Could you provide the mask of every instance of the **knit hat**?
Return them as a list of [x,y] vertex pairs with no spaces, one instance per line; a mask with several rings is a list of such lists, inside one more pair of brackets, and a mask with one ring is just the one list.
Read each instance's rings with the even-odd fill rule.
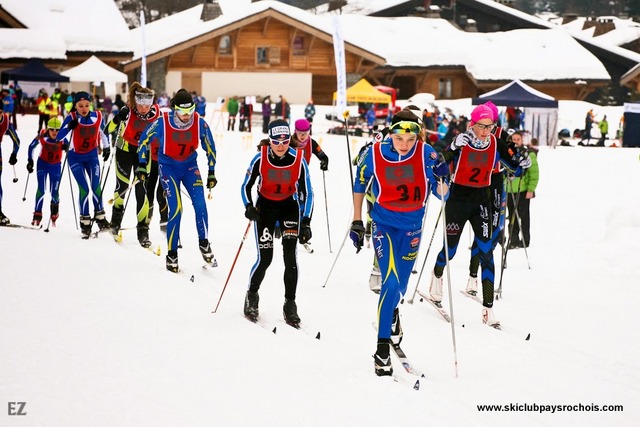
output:
[[309,131],[310,127],[310,122],[306,119],[300,119],[295,122],[295,130],[298,131],[305,132]]
[[490,107],[489,107],[484,104],[476,106],[471,114],[471,122],[476,123],[481,120],[486,119],[490,119],[493,123],[494,119],[494,114]]
[[499,116],[499,112],[498,109],[494,103],[490,101],[489,101],[484,104],[485,105],[490,108],[493,114],[493,121],[495,121],[497,120]]
[[60,119],[56,117],[52,118],[47,122],[47,128],[56,130],[60,129],[62,124]]
[[81,92],[76,92],[74,98],[74,104],[79,102],[83,100],[91,101],[92,99],[91,95],[88,92],[84,91],[79,91]]
[[278,119],[271,122],[268,127],[268,135],[269,139],[279,140],[283,140],[290,139],[291,135],[289,125],[286,121],[281,119]]
[[171,105],[174,107],[178,107],[186,109],[190,108],[195,105],[192,96],[185,88],[178,90],[172,100]]

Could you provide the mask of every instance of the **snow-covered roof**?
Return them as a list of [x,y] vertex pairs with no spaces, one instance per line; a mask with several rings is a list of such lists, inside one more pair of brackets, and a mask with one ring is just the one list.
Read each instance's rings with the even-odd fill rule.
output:
[[[15,0],[1,0],[2,8],[12,15],[26,26],[26,30],[9,29],[4,31],[19,31],[23,33],[11,33],[10,37],[2,38],[3,42],[0,51],[3,51],[8,40],[15,39],[17,44],[30,45],[37,50],[47,50],[49,53],[42,56],[32,55],[44,58],[65,58],[65,51],[78,52],[132,52],[128,37],[129,29],[117,6],[113,0],[94,0],[90,1],[82,0],[39,0],[35,1]],[[60,43],[60,39],[64,42],[64,47]],[[16,57],[25,57],[21,55]]]
[[43,29],[16,29],[0,28],[0,55],[0,59],[23,58],[36,58],[62,60],[66,59],[66,43],[62,37],[49,30]]
[[370,15],[378,12],[407,2],[407,0],[348,0],[348,3],[340,9],[328,12],[329,2],[326,3],[315,8],[316,12],[320,14],[324,13],[337,14],[355,14]]
[[[509,80],[516,79],[540,81],[547,79],[610,79],[609,74],[599,60],[564,31],[548,23],[552,30],[527,29],[493,33],[470,33],[461,31],[445,20],[416,17],[383,18],[354,14],[338,15],[345,42],[386,59],[386,65],[397,67],[464,66],[475,80]],[[333,15],[327,14],[318,15],[276,1],[261,1],[207,22],[200,21],[202,6],[197,6],[149,24],[145,28],[146,54],[150,55],[270,9],[331,35]],[[133,29],[131,33],[131,44],[136,47],[133,60],[141,59],[141,29]],[[527,46],[527,55],[512,56],[512,52],[522,52],[523,46]],[[506,59],[497,61],[494,56],[502,53]],[[504,65],[504,60],[509,60],[509,66]]]

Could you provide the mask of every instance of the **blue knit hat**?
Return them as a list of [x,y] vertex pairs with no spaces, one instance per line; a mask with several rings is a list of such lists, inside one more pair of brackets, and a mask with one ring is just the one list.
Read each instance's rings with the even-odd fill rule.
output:
[[92,99],[91,95],[87,92],[83,91],[76,92],[76,93],[74,97],[74,104],[79,102],[83,100],[86,100],[90,102]]

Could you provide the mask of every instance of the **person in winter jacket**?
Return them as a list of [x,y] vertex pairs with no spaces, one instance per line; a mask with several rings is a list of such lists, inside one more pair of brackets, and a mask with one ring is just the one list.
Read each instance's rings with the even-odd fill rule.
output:
[[239,104],[236,96],[232,96],[227,102],[228,118],[227,130],[235,131],[235,126],[236,120],[239,109]]
[[519,177],[511,176],[507,183],[507,191],[510,197],[507,198],[507,203],[509,215],[509,230],[511,230],[509,249],[515,249],[528,247],[530,243],[530,202],[535,196],[535,192],[539,179],[539,167],[537,157],[538,150],[536,147],[538,142],[536,138],[532,138],[531,143],[528,147],[523,144],[522,132],[517,132],[510,136],[516,146],[520,148],[528,157],[531,161],[531,165],[523,176]]

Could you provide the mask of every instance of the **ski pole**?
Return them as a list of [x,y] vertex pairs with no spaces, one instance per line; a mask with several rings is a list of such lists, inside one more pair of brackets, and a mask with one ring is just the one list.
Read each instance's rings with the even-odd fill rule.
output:
[[13,183],[17,183],[18,181],[18,179],[16,173],[15,165],[13,165],[13,175],[14,175],[13,179]]
[[28,173],[26,183],[25,182],[25,187],[22,200],[23,202],[26,201],[26,195],[29,179],[29,178],[31,174],[32,173]]
[[[458,369],[457,350],[455,334],[455,326],[453,304],[450,270],[449,250],[448,247],[447,233],[446,212],[445,213],[446,203],[444,199],[444,195],[441,196],[442,207],[441,207],[443,231],[444,249],[446,265],[448,288],[448,294],[450,311],[451,325],[452,338],[454,361],[455,377],[458,378]],[[443,179],[439,178],[440,187],[443,188]]]
[[325,208],[326,216],[327,228],[328,236],[329,252],[332,253],[331,240],[330,234],[329,217],[328,209],[327,196],[326,188],[325,171],[322,171],[323,181],[323,188],[324,194]]
[[[507,197],[511,196],[514,201],[514,210],[511,214],[509,218],[509,234],[506,245],[503,247],[503,251],[502,255],[500,276],[498,288],[494,292],[497,300],[502,297],[502,286],[504,271],[506,267],[507,257],[512,238],[513,231],[515,224],[514,212],[517,211],[520,193],[518,192],[516,197],[511,193],[507,193]],[[508,184],[510,189],[512,189],[510,181]],[[521,180],[518,183],[518,191],[520,186]]]
[[435,223],[433,232],[424,258],[415,288],[411,297],[407,302],[412,305],[423,273],[430,249],[432,245],[437,229],[438,223],[442,214],[442,208],[439,213]]
[[220,296],[215,308],[212,313],[216,313],[227,286],[237,261],[245,240],[246,240],[252,221],[248,223],[240,244],[231,267]]
[[69,172],[68,177],[69,175],[70,189],[72,202],[73,206],[74,214],[74,219],[77,231],[78,229],[78,220],[76,210],[74,193],[73,192],[73,187],[72,185],[70,165],[67,164],[68,169],[69,167]]
[[353,194],[353,187],[354,179],[352,165],[352,160],[350,150],[348,130],[348,122],[349,114],[350,114],[348,110],[344,110],[343,116],[345,120],[345,134],[347,145],[348,162],[349,166],[350,175],[350,179],[351,190]]
[[[61,170],[61,174],[60,179],[57,184],[58,186],[58,190],[59,192],[59,187],[63,177],[66,166],[67,161],[67,157],[65,155],[65,158],[62,164]],[[51,216],[50,214],[46,229],[44,231],[48,233],[50,231],[49,229],[51,221]],[[52,186],[52,191],[54,191],[53,187]]]

